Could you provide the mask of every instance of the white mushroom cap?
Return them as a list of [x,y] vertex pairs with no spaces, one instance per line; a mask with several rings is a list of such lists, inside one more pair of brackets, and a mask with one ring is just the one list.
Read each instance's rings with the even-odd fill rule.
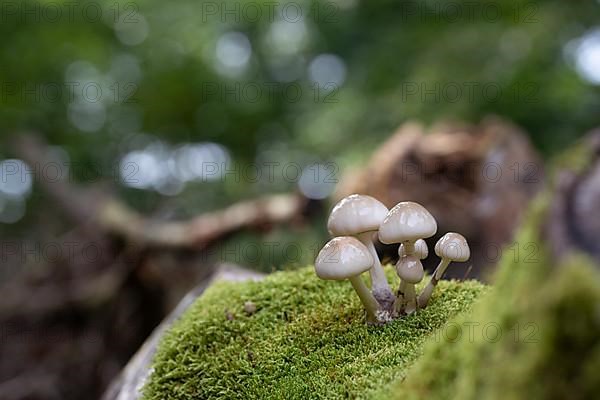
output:
[[421,263],[416,257],[412,256],[407,256],[400,260],[396,267],[397,273],[400,278],[407,283],[412,284],[417,284],[423,279],[424,275],[424,271],[423,267]]
[[438,257],[447,259],[454,261],[463,262],[468,260],[470,256],[470,250],[466,240],[461,234],[451,232],[446,234],[435,244],[435,252]]
[[[426,242],[422,239],[420,239],[416,241],[414,246],[415,250],[414,251],[414,255],[421,259],[421,260],[427,258],[428,254],[428,248]],[[398,254],[400,258],[406,256],[405,248],[403,244],[400,244],[400,245],[398,249]]]
[[356,276],[369,270],[373,264],[373,259],[367,248],[357,239],[353,237],[344,236],[334,238],[327,243],[320,251],[315,262],[315,268],[317,276],[322,279],[331,280],[341,280]]
[[348,235],[354,235],[366,232],[378,230],[380,225],[385,218],[388,212],[387,207],[382,203],[373,197],[366,195],[353,194],[339,201],[334,207],[329,217],[327,226],[330,233],[335,236]]
[[434,218],[424,207],[417,203],[408,201],[399,203],[391,209],[379,228],[379,238],[382,243],[389,244],[410,241],[427,238],[433,236],[437,230],[437,224]]

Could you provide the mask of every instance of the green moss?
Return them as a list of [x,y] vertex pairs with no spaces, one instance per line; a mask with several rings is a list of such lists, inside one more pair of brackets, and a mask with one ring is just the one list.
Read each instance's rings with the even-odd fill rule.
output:
[[[165,337],[155,361],[155,371],[145,389],[145,399],[236,398],[291,398],[456,399],[466,400],[569,399],[597,398],[600,388],[600,275],[597,264],[578,254],[559,264],[549,256],[538,234],[549,198],[541,197],[516,240],[520,248],[533,250],[516,257],[512,251],[501,261],[492,290],[476,282],[442,282],[429,307],[415,315],[382,327],[365,327],[360,304],[348,282],[329,282],[317,280],[311,268],[273,274],[261,283],[220,284],[210,289],[182,318]],[[258,305],[258,312],[249,316],[243,312],[243,303],[249,300]]]
[[[274,273],[263,281],[240,284],[220,283],[212,287],[188,310],[163,339],[154,362],[154,372],[144,390],[146,399],[237,398],[283,398],[287,399],[365,397],[405,375],[407,369],[421,353],[425,340],[449,318],[465,311],[488,288],[477,282],[441,282],[428,308],[414,315],[382,327],[366,327],[361,305],[349,282],[332,282],[317,279],[311,267],[296,271]],[[246,301],[252,301],[259,309],[252,315],[247,315],[242,307]]]
[[598,376],[600,369],[600,273],[590,261],[579,255],[557,265],[548,256],[537,235],[541,215],[537,213],[527,224],[518,241],[522,243],[534,243],[537,247],[536,258],[527,262],[506,257],[498,274],[496,286],[474,309],[470,315],[462,315],[450,322],[462,335],[437,335],[439,340],[429,342],[423,355],[405,379],[380,392],[381,397],[400,399],[440,399],[457,398],[462,400],[475,399],[577,399],[598,398],[600,383]]

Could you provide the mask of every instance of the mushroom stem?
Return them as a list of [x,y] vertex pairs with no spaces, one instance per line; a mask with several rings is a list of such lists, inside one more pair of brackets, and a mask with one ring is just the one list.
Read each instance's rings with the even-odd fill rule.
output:
[[406,282],[402,280],[401,281],[398,291],[398,296],[394,304],[394,311],[398,314],[406,313],[409,314],[415,311],[417,302],[415,289],[415,285]]
[[425,308],[427,305],[429,300],[430,300],[435,285],[434,283],[433,285],[431,280],[418,296],[418,307],[421,308]]
[[372,267],[369,272],[371,280],[371,289],[376,299],[383,303],[388,299],[393,296],[393,294],[386,277],[382,266],[372,240],[373,232],[372,231],[359,234],[357,238],[365,245],[371,254],[374,261]]
[[418,297],[418,303],[420,309],[426,307],[432,295],[434,287],[436,286],[450,263],[450,259],[443,258],[440,262],[433,273],[431,278],[429,282]]
[[410,314],[416,311],[417,307],[417,300],[416,296],[415,285],[413,284],[408,284],[406,287],[405,306],[404,310],[406,314]]
[[406,284],[407,283],[402,280],[401,279],[400,284],[397,293],[397,297],[395,302],[394,303],[394,310],[395,314],[399,315],[403,312],[405,304],[406,294],[407,289],[406,288]]
[[379,304],[373,295],[369,290],[359,275],[348,278],[359,297],[366,311],[367,315],[367,322],[372,323],[377,323],[379,322],[376,316],[376,314],[379,309]]
[[413,255],[415,251],[415,242],[413,241],[406,241],[402,243],[404,247],[405,253],[407,255]]
[[417,300],[415,288],[415,284],[420,282],[423,277],[423,268],[420,261],[416,256],[408,255],[399,259],[396,268],[398,275],[401,279],[398,291],[398,297],[394,305],[394,311],[399,314],[402,313],[410,314],[417,310]]
[[436,268],[434,272],[432,278],[432,282],[435,278],[435,282],[434,285],[438,284],[437,283],[442,277],[445,271],[449,265],[451,261],[450,259],[446,258],[442,258],[442,259]]

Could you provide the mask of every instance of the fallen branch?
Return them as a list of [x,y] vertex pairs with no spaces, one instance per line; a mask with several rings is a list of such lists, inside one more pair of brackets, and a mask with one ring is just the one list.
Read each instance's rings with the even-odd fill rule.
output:
[[[211,212],[194,217],[188,221],[176,222],[157,220],[143,216],[121,201],[96,188],[81,188],[71,184],[65,180],[50,182],[38,173],[44,168],[35,168],[36,178],[45,192],[49,195],[74,222],[81,224],[89,224],[96,225],[102,230],[123,238],[137,246],[146,247],[156,247],[200,249],[219,238],[236,231],[249,227],[287,222],[300,215],[307,205],[306,199],[297,194],[277,194],[238,203],[219,211]],[[56,159],[40,139],[30,134],[20,135],[14,147],[21,158],[31,165],[58,165],[62,162]]]
[[209,243],[229,233],[248,227],[264,224],[281,223],[292,219],[300,214],[304,208],[305,202],[299,195],[284,194],[267,196],[254,200],[237,203],[222,210],[204,214],[195,217],[189,221],[179,222],[168,222],[158,221],[146,218],[117,201],[113,200],[104,205],[100,211],[97,218],[100,225],[109,232],[123,237],[139,245],[151,247],[174,247],[203,248]]

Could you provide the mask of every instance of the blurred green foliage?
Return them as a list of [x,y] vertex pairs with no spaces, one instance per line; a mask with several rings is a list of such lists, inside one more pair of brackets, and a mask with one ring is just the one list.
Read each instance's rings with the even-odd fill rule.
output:
[[[415,118],[430,122],[443,118],[476,120],[492,112],[512,119],[530,133],[533,141],[545,154],[552,154],[599,122],[600,90],[576,72],[578,39],[590,34],[599,20],[600,8],[598,2],[530,1],[393,1],[371,2],[355,0],[317,1],[130,1],[96,0],[92,1],[2,1],[0,31],[0,69],[2,88],[0,107],[1,141],[0,158],[15,157],[6,146],[9,137],[25,130],[38,132],[67,153],[70,162],[94,166],[102,178],[119,183],[119,164],[125,155],[159,142],[167,152],[190,143],[211,142],[223,145],[232,161],[242,168],[254,163],[296,163],[303,168],[314,163],[334,162],[336,179],[345,166],[361,161],[404,120]],[[166,195],[150,190],[115,185],[129,203],[144,212],[184,217],[264,193],[295,190],[299,179],[288,179],[279,168],[275,180],[254,180],[242,174],[240,179],[228,178],[207,182],[192,180]],[[27,203],[28,212],[19,225],[26,226],[40,217],[35,214],[44,200],[34,191]]]

